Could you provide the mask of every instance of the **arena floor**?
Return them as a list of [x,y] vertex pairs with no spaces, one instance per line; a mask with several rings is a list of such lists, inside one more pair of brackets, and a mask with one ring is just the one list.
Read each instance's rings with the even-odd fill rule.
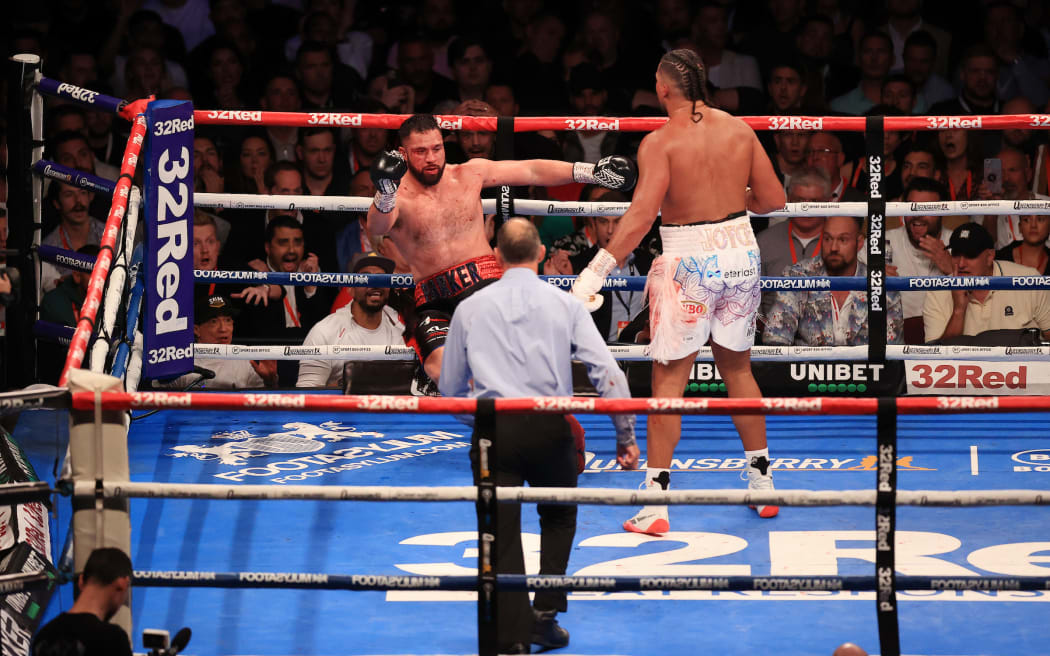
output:
[[[133,560],[136,569],[354,573],[473,574],[476,561],[475,518],[471,504],[132,500]],[[469,431],[449,417],[346,414],[243,413],[165,411],[134,423],[130,437],[131,476],[134,481],[371,485],[469,485]],[[469,593],[138,589],[132,599],[138,651],[143,628],[193,628],[188,654],[476,654],[476,608]],[[565,654],[725,654],[830,655],[836,645],[850,640],[878,654],[874,593],[714,592],[574,593],[561,622],[572,634]],[[619,527],[634,508],[586,506],[582,508],[569,574],[857,575],[873,573],[874,508],[784,508],[776,519],[762,520],[746,507],[672,507],[672,535],[659,539],[625,533]],[[904,416],[900,418],[901,489],[1050,489],[1050,415]],[[898,571],[918,575],[1050,575],[1050,508],[901,508],[898,512]],[[900,594],[901,647],[905,654],[955,655],[1047,653],[1048,592],[929,592]],[[774,417],[768,425],[778,488],[871,489],[875,478],[874,417]],[[739,488],[742,451],[728,417],[688,417],[672,484],[684,488]],[[588,430],[589,463],[580,486],[634,488],[643,475],[611,469],[614,441],[607,417],[579,417]],[[16,432],[42,478],[53,481],[54,454],[65,445],[46,436],[65,421],[59,413],[29,413]],[[62,499],[54,524],[56,545],[62,545],[69,517],[68,499]],[[48,618],[71,604],[68,585],[49,607]],[[533,508],[525,508],[523,531],[539,536]]]

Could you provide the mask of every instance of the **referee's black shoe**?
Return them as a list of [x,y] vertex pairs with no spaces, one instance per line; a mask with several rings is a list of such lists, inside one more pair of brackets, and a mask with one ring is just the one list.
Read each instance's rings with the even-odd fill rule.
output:
[[544,650],[564,647],[569,644],[569,632],[558,624],[556,617],[557,611],[553,610],[543,611],[533,609],[534,619],[531,640],[533,644],[538,645]]
[[530,654],[530,646],[522,643],[514,643],[507,646],[498,647],[498,653],[502,655],[505,654]]

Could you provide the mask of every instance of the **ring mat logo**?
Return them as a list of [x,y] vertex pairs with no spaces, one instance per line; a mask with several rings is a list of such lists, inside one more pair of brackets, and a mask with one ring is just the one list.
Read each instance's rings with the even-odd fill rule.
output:
[[172,457],[190,457],[203,461],[219,460],[220,464],[238,466],[247,464],[247,458],[262,457],[274,454],[311,453],[322,450],[326,443],[335,443],[355,438],[383,438],[383,433],[368,431],[358,431],[353,427],[345,427],[339,422],[329,421],[317,425],[305,422],[291,422],[283,425],[284,431],[258,436],[246,430],[217,432],[210,439],[222,442],[213,446],[181,445],[173,447]]

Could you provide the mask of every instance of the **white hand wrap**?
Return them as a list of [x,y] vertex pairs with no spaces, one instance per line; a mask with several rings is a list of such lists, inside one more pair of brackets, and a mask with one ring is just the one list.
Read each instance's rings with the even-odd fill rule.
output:
[[386,193],[381,191],[377,191],[374,197],[374,205],[380,212],[388,214],[394,209],[396,202],[396,195],[397,187],[395,186],[392,192]]
[[606,277],[616,266],[616,260],[614,256],[601,247],[588,265],[577,277],[572,286],[571,293],[582,302],[589,312],[594,312],[602,306],[604,299],[600,293]]
[[572,175],[574,182],[586,184],[599,184],[599,180],[595,177],[594,172],[595,165],[590,163],[582,162],[576,162],[573,164]]

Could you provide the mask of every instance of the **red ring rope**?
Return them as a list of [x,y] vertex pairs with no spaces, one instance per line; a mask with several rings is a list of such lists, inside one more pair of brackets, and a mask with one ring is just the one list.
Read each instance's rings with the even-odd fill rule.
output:
[[[305,127],[349,127],[397,129],[409,115],[329,112],[275,112],[256,110],[195,110],[194,121],[198,124],[290,126]],[[1050,129],[1050,115],[1026,114],[1022,115],[924,116],[884,117],[884,129],[892,131],[959,129]],[[514,132],[547,130],[564,131],[653,131],[667,122],[667,117],[513,117]],[[774,116],[739,117],[755,130],[824,130],[864,132],[867,117]],[[496,117],[481,117],[444,115],[436,117],[444,130],[496,131]]]
[[[248,409],[259,410],[349,411],[388,413],[472,414],[477,407],[474,399],[458,398],[367,395],[336,396],[295,393],[266,394],[262,393],[108,392],[101,394],[102,410],[153,409],[230,410]],[[877,413],[878,398],[834,398],[812,397],[790,398],[660,398],[610,399],[583,397],[530,397],[511,399],[495,399],[496,412],[527,414],[712,414],[867,415]],[[1050,396],[1009,397],[942,396],[938,397],[904,397],[895,399],[899,414],[1042,411],[1050,410]],[[72,394],[73,409],[86,410],[95,408],[94,392],[76,392]]]

